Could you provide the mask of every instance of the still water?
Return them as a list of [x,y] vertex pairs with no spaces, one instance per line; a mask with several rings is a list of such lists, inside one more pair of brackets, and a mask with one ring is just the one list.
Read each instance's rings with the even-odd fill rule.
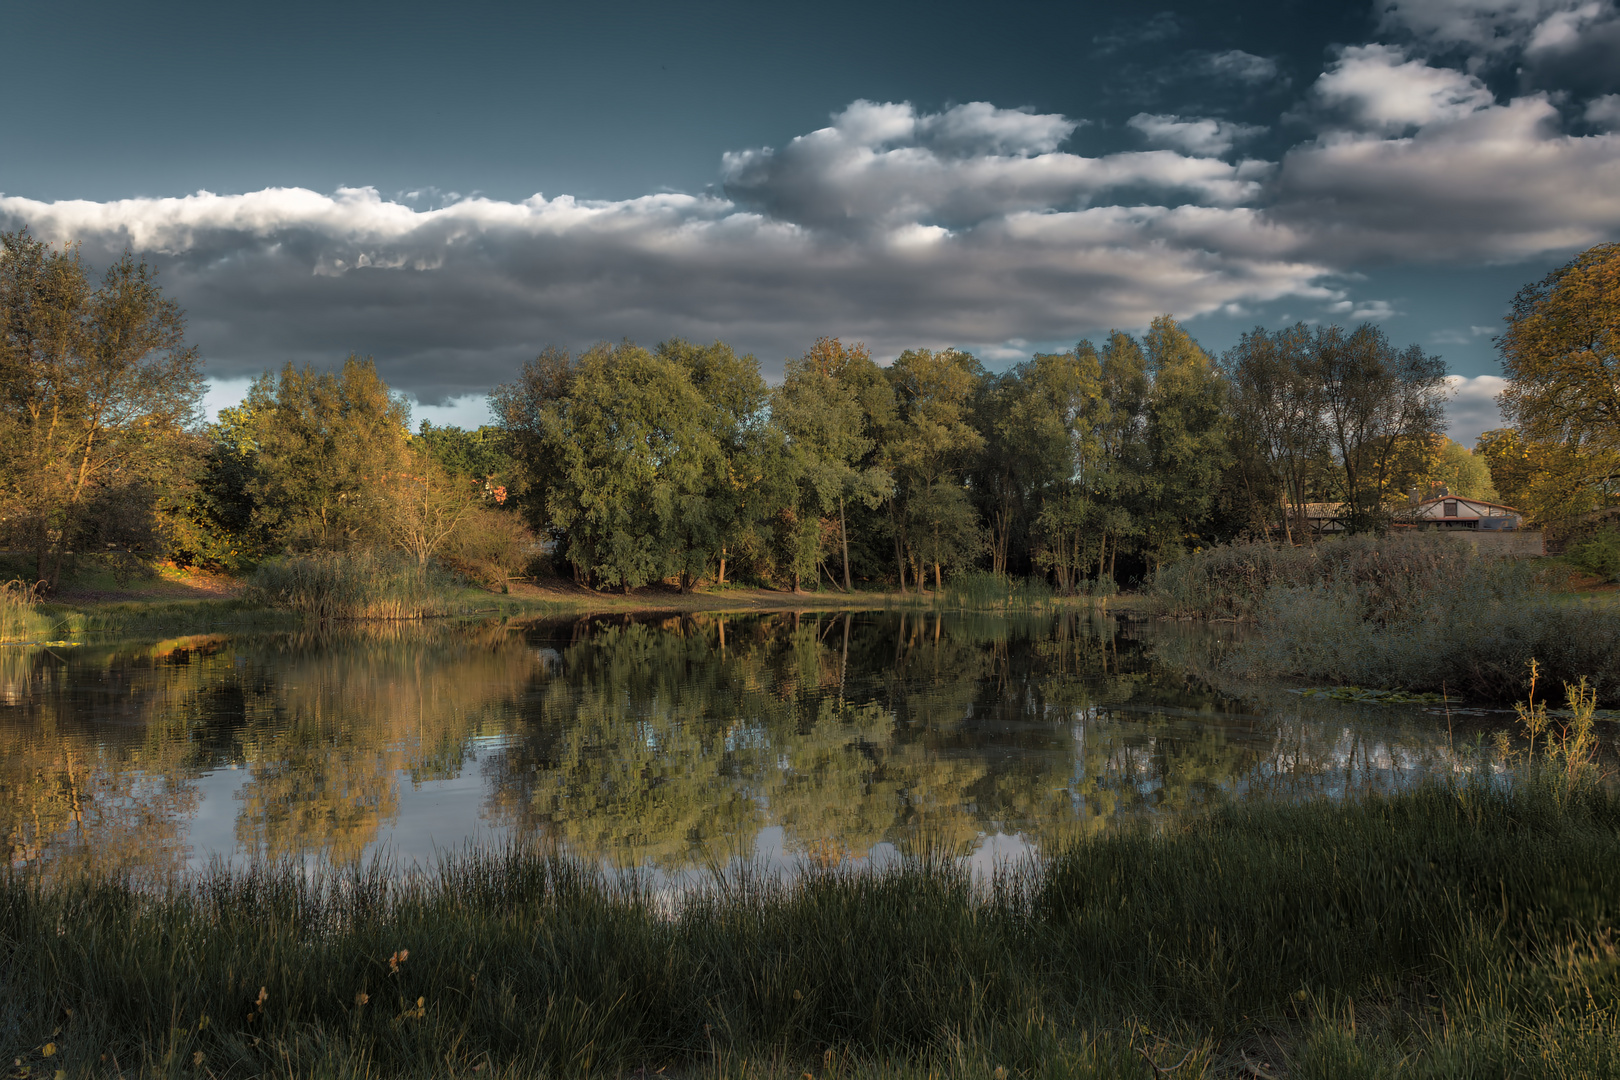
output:
[[266,856],[346,863],[384,853],[403,866],[476,844],[531,837],[607,863],[676,872],[742,858],[787,868],[811,860],[877,859],[918,844],[947,845],[979,862],[1017,855],[1055,839],[1142,819],[1161,823],[1218,799],[1336,795],[1389,787],[1453,764],[1455,742],[1507,724],[1504,717],[1447,718],[1419,708],[1351,706],[1261,686],[1224,694],[1196,678],[1231,644],[1231,627],[1123,623],[1082,613],[1019,619],[882,613],[576,619],[500,625],[412,624],[309,633],[90,643],[74,649],[0,649],[0,830],[12,862],[163,871]]

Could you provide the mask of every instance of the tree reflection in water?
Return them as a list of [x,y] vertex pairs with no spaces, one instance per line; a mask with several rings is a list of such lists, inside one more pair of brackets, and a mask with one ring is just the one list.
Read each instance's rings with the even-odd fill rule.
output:
[[[226,850],[198,851],[192,841],[197,822],[234,814],[234,854],[353,861],[388,841],[403,806],[423,805],[439,849],[491,831],[558,843],[578,854],[676,869],[751,854],[762,829],[776,829],[788,852],[821,860],[865,857],[879,845],[972,848],[988,835],[1020,833],[1031,840],[1102,829],[1126,820],[1165,821],[1216,798],[1347,794],[1455,763],[1444,721],[1417,710],[1369,709],[1260,689],[1239,703],[1196,680],[1230,630],[1178,624],[1131,627],[1083,613],[1024,619],[905,613],[593,618],[519,625],[382,625],[319,633],[0,651],[0,825],[13,865],[36,862],[165,873]],[[432,801],[453,783],[479,783],[475,799]]]

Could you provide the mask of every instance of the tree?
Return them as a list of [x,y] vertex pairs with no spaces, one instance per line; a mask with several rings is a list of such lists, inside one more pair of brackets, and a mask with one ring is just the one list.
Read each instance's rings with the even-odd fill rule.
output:
[[1310,372],[1319,383],[1327,442],[1336,457],[1346,527],[1353,532],[1379,530],[1389,523],[1385,502],[1391,493],[1394,470],[1403,439],[1444,431],[1444,364],[1439,357],[1427,355],[1416,344],[1398,352],[1379,328],[1365,324],[1348,334],[1337,325],[1318,329],[1312,339]]
[[1143,478],[1141,521],[1149,559],[1154,569],[1183,555],[1187,543],[1198,539],[1211,514],[1219,476],[1228,459],[1225,383],[1212,358],[1168,315],[1154,319],[1145,340],[1152,387],[1147,401],[1146,436],[1148,467]]
[[379,377],[372,359],[350,355],[336,374],[286,365],[279,376],[265,375],[253,383],[241,407],[221,410],[220,425],[252,465],[252,477],[247,486],[254,501],[253,522],[274,548],[337,549],[376,537],[382,524],[378,512],[387,478],[409,470],[408,405]]
[[[1222,358],[1230,387],[1235,451],[1251,455],[1264,472],[1259,489],[1279,494],[1286,508],[1280,516],[1285,543],[1312,537],[1306,514],[1310,478],[1327,447],[1322,423],[1321,387],[1310,371],[1311,333],[1303,323],[1270,333],[1261,326],[1245,334]],[[1253,492],[1255,477],[1245,476]],[[1250,501],[1272,501],[1264,496]]]
[[1565,523],[1620,503],[1620,243],[1607,243],[1587,250],[1540,281],[1518,291],[1506,320],[1508,330],[1496,341],[1508,385],[1498,399],[1504,415],[1524,441],[1524,458],[1532,464],[1521,497],[1533,517],[1551,523]]
[[1517,431],[1511,428],[1484,431],[1476,441],[1474,456],[1484,461],[1489,471],[1490,479],[1500,501],[1521,509],[1527,506],[1530,495],[1529,487],[1536,469],[1525,443]]
[[125,252],[94,288],[76,250],[56,250],[22,232],[0,234],[0,463],[0,513],[7,528],[33,552],[37,577],[49,592],[57,587],[66,554],[86,538],[151,532],[156,500],[163,488],[177,479],[187,429],[194,423],[202,389],[197,351],[184,343],[185,319],[175,302],[164,297],[151,268]]
[[838,339],[820,338],[800,359],[787,361],[784,382],[772,397],[771,416],[784,432],[796,482],[795,513],[794,575],[815,574],[822,561],[820,519],[837,512],[836,540],[841,556],[843,588],[853,589],[849,550],[847,502],[855,499],[874,507],[890,495],[894,483],[885,469],[865,463],[875,447],[859,394],[859,373],[874,366],[863,344],[846,349]]
[[518,382],[491,395],[534,490],[545,502],[530,512],[557,538],[578,579],[597,586],[635,587],[692,569],[694,555],[710,556],[718,534],[710,502],[715,476],[723,470],[725,458],[707,405],[684,363],[628,343],[598,345],[575,360],[551,351],[527,368]]
[[728,344],[718,341],[704,347],[673,338],[657,346],[657,356],[682,367],[703,404],[699,421],[707,430],[715,450],[707,473],[673,504],[669,525],[675,544],[675,569],[682,592],[717,564],[717,579],[724,583],[727,554],[750,537],[757,522],[769,516],[769,508],[782,500],[774,482],[781,471],[781,448],[776,445],[777,433],[766,423],[769,394],[753,355],[738,356]]
[[984,439],[969,423],[969,407],[983,372],[973,355],[953,349],[938,351],[921,349],[902,352],[888,371],[899,411],[883,449],[896,477],[896,489],[890,500],[901,589],[905,589],[907,562],[914,564],[913,576],[921,588],[921,565],[931,564],[937,588],[942,584],[943,554],[957,549],[955,541],[948,545],[945,537],[965,537],[978,527],[969,502],[934,489],[959,484],[958,473],[981,447]]

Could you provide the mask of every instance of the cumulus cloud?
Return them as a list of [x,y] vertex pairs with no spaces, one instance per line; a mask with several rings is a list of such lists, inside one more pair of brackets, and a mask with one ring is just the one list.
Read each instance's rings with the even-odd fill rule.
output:
[[1380,27],[1387,31],[1403,32],[1430,46],[1444,48],[1460,47],[1475,52],[1492,52],[1521,47],[1549,17],[1581,7],[1590,0],[1390,0],[1382,5]]
[[1343,258],[1466,259],[1508,261],[1546,252],[1581,248],[1620,235],[1620,135],[1573,136],[1561,130],[1560,114],[1544,94],[1497,104],[1447,107],[1412,135],[1394,138],[1368,133],[1332,132],[1292,149],[1282,159],[1273,214],[1278,220],[1313,229],[1321,242],[1337,244]]
[[1180,150],[1199,157],[1219,157],[1229,153],[1237,142],[1260,135],[1267,131],[1266,127],[1207,118],[1184,118],[1178,115],[1139,113],[1129,119],[1126,124],[1142,133],[1151,144]]
[[1276,162],[1220,160],[1250,129],[1223,121],[1144,113],[1132,125],[1167,148],[1089,156],[1064,149],[1081,120],[976,102],[933,113],[902,103],[855,102],[820,128],[785,143],[725,154],[716,191],[603,201],[536,195],[526,200],[386,197],[367,187],[321,193],[296,188],[98,202],[0,197],[0,229],[27,225],[45,240],[80,242],[99,265],[128,247],[155,260],[218,378],[248,375],[288,361],[330,364],[350,350],[376,355],[392,382],[432,406],[486,390],[547,344],[581,345],[604,337],[723,339],[759,353],[769,369],[822,333],[867,341],[880,356],[914,345],[962,345],[998,358],[1107,326],[1142,326],[1159,313],[1235,312],[1287,296],[1341,307],[1334,313],[1352,322],[1395,314],[1390,300],[1356,300],[1334,282],[1368,260],[1510,260],[1620,238],[1620,134],[1570,135],[1544,94],[1498,103],[1472,76],[1417,61],[1398,49],[1372,45],[1344,51],[1311,91],[1313,107],[1337,118]]
[[1446,378],[1451,392],[1447,407],[1450,437],[1465,446],[1472,447],[1482,432],[1503,427],[1503,420],[1495,398],[1506,388],[1506,380],[1500,376],[1484,375],[1469,377],[1453,375]]
[[1614,59],[1620,52],[1620,9],[1613,0],[1395,0],[1384,7],[1380,26],[1408,38],[1419,51],[1463,53],[1472,71],[1491,66],[1514,66],[1525,89],[1561,89],[1583,95],[1600,94],[1620,87],[1620,66]]
[[1620,129],[1620,94],[1610,94],[1591,100],[1584,109],[1584,117],[1588,122],[1612,132]]
[[1420,59],[1409,59],[1405,50],[1389,45],[1348,46],[1312,87],[1313,102],[1328,116],[1341,120],[1342,126],[1383,133],[1398,133],[1440,121],[1456,120],[1495,104],[1494,95],[1477,77],[1443,67],[1434,67]]

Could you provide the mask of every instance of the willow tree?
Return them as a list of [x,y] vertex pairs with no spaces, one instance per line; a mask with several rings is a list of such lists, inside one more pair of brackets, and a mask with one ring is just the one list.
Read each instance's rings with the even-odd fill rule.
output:
[[1516,295],[1498,346],[1508,385],[1499,399],[1503,414],[1518,431],[1528,475],[1523,494],[1532,517],[1557,524],[1620,504],[1620,242],[1593,247]]
[[152,269],[126,253],[109,267],[96,286],[76,249],[56,249],[22,232],[0,234],[0,513],[6,531],[33,553],[37,577],[49,591],[57,588],[66,554],[93,536],[101,548],[144,548],[147,556],[158,543],[155,510],[161,491],[181,473],[186,431],[195,422],[203,385],[196,351],[184,344],[185,320],[177,304],[163,296]]

